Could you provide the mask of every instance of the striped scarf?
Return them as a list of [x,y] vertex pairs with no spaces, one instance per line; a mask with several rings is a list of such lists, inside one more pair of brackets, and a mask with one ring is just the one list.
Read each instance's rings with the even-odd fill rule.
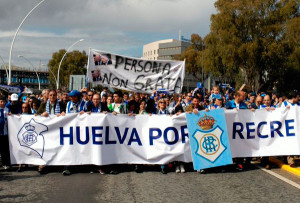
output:
[[159,108],[158,114],[169,114],[169,113],[166,109],[163,111],[160,109]]
[[[59,102],[60,101],[56,100],[55,110],[54,114],[56,115],[62,112],[60,112],[60,107]],[[46,111],[50,116],[51,112],[50,107],[51,103],[50,105],[50,101],[48,98],[46,106]]]
[[84,100],[80,100],[79,102],[75,104],[71,101],[68,102],[67,107],[67,112],[65,113],[76,113],[82,111],[86,111],[86,107],[85,103],[86,104]]

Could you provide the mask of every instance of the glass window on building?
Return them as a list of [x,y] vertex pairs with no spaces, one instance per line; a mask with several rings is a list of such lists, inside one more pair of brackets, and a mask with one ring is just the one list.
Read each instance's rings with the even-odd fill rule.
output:
[[154,54],[156,54],[156,50],[154,50]]

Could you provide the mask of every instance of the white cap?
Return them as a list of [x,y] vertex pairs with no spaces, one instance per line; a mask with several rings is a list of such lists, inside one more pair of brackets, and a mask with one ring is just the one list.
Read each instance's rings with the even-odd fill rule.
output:
[[18,95],[14,93],[14,94],[11,95],[11,101],[18,101]]

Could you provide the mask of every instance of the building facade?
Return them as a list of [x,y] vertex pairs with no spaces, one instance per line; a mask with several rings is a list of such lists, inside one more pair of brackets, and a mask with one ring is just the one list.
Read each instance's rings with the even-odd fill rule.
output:
[[162,40],[150,43],[143,46],[143,54],[142,59],[151,60],[172,60],[176,55],[180,55],[187,48],[191,45],[189,42],[178,40],[172,39],[168,39],[166,40]]
[[[48,78],[49,76],[48,71],[44,70],[31,70],[27,68],[12,66],[11,73],[12,74],[11,79],[11,85],[18,86],[25,86],[31,89],[33,89],[38,90],[39,86],[38,78],[37,77],[37,73],[39,76],[41,90],[49,87],[49,82]],[[7,69],[8,65],[2,65],[0,68],[0,84],[7,84],[7,80],[8,80],[7,74],[8,70]]]

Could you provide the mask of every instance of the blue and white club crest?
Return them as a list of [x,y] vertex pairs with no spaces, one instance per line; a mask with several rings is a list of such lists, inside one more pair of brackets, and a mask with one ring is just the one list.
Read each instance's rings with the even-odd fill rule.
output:
[[215,121],[213,117],[204,115],[205,116],[199,119],[198,125],[203,129],[201,130],[197,129],[192,137],[196,140],[197,146],[196,152],[195,153],[200,156],[211,162],[215,162],[226,149],[226,147],[222,142],[222,141],[221,137],[223,133],[223,130],[218,126],[212,129],[213,125],[214,125]]
[[37,122],[33,119],[32,118],[29,122],[24,124],[17,135],[20,146],[26,147],[34,151],[35,152],[42,158],[44,153],[44,149],[45,141],[44,137],[42,133],[48,131],[48,127],[43,124]]

